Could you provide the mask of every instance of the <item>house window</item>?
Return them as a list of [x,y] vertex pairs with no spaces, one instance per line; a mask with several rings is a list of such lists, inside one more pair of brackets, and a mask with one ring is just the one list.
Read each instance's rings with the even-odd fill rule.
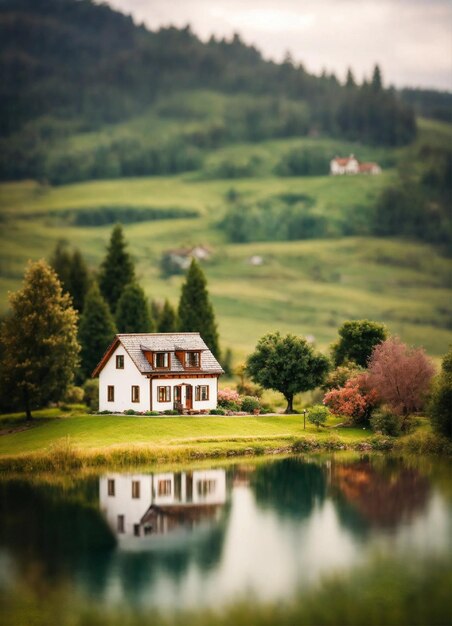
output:
[[171,402],[171,387],[169,386],[159,386],[158,388],[157,386],[158,396],[158,401],[161,402]]
[[108,479],[108,496],[115,496],[115,480],[113,479]]
[[135,385],[131,387],[131,400],[132,402],[137,403],[140,401],[140,387]]
[[138,481],[132,481],[132,498],[140,498],[140,482]]
[[216,480],[202,480],[197,483],[197,487],[198,495],[201,496],[206,496],[211,493],[215,491],[216,484]]
[[110,385],[107,388],[107,399],[109,402],[113,402],[114,400],[114,386]]
[[200,353],[198,352],[188,352],[185,356],[185,366],[188,368],[199,368],[200,366]]
[[117,355],[116,358],[116,369],[124,369],[124,355]]
[[181,403],[181,387],[179,386],[175,386],[174,389],[174,399],[175,403]]
[[166,496],[171,495],[171,480],[167,479],[168,480],[159,480],[158,485],[158,495],[161,496]]
[[138,524],[134,524],[134,536],[140,536],[140,525]]
[[118,515],[117,518],[117,532],[120,533],[124,533],[125,531],[125,519],[124,515]]
[[156,353],[155,358],[155,367],[157,368],[168,369],[169,367],[169,353],[165,352],[166,353]]
[[208,401],[209,399],[209,386],[207,385],[199,385],[201,386],[196,386],[195,391],[195,400],[198,401]]

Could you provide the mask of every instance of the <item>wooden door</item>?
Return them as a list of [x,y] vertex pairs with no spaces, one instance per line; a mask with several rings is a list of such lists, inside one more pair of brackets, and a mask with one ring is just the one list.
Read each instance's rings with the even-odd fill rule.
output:
[[186,397],[185,408],[189,410],[192,409],[192,385],[186,385]]

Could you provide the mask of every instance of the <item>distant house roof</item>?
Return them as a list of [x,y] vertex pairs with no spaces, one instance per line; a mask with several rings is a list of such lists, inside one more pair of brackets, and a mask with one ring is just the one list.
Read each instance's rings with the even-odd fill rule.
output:
[[332,160],[335,162],[339,165],[341,166],[345,166],[351,161],[357,161],[356,157],[353,154],[348,157],[336,157]]
[[176,351],[201,351],[201,366],[199,372],[223,374],[223,369],[209,349],[198,332],[185,333],[151,333],[117,334],[92,374],[93,378],[99,374],[119,344],[122,345],[140,372],[146,374],[162,371],[154,369],[146,357],[145,352],[169,352],[169,369],[164,373],[182,373],[186,371],[176,355]]
[[377,163],[373,162],[365,162],[359,164],[359,171],[362,172],[370,172],[376,169],[380,170],[380,166]]

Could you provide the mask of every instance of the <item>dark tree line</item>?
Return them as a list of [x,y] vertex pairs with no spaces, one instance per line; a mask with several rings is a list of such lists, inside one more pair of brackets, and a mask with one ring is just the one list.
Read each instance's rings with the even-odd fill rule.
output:
[[[3,0],[0,9],[0,179],[41,178],[57,183],[96,178],[174,173],[199,168],[204,150],[233,141],[258,141],[264,138],[302,136],[312,131],[379,144],[397,145],[409,142],[415,136],[415,121],[412,108],[403,102],[395,91],[384,88],[377,67],[371,81],[358,86],[351,75],[345,86],[333,75],[312,76],[289,58],[280,64],[264,60],[256,49],[243,43],[238,35],[229,40],[212,38],[208,43],[201,42],[188,27],[181,30],[171,27],[151,32],[103,4],[95,4],[90,0]],[[248,96],[226,110],[223,118],[158,145],[145,145],[138,136],[79,152],[66,149],[65,140],[75,133],[97,130],[106,124],[127,120],[154,105],[158,114],[182,118],[188,114],[183,104],[159,110],[160,98],[185,89],[206,89],[226,94]]]

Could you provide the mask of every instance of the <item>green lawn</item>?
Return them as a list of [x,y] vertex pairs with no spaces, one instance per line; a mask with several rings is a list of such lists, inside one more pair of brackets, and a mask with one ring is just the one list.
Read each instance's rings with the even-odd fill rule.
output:
[[[319,430],[308,423],[303,431],[303,419],[301,415],[279,415],[236,417],[217,416],[151,417],[112,415],[91,415],[81,414],[65,417],[56,410],[44,410],[36,413],[35,425],[30,429],[0,436],[0,456],[47,451],[51,446],[68,438],[72,446],[83,450],[103,448],[122,445],[133,446],[161,446],[165,447],[194,446],[200,450],[214,446],[225,449],[234,448],[234,444],[243,444],[248,441],[275,445],[287,443],[291,439],[307,435],[314,435],[322,439],[336,434],[350,442],[363,439],[370,436],[371,432],[358,429],[339,429],[331,428]],[[22,423],[23,416],[17,415],[15,420],[12,416],[4,417],[2,421],[8,425]],[[331,419],[330,426],[337,424],[339,420]]]
[[[232,187],[248,202],[272,198],[281,194],[306,194],[314,199],[316,212],[332,221],[345,219],[352,224],[364,223],[378,193],[394,179],[395,171],[386,169],[380,177],[317,177],[279,178],[271,174],[271,164],[260,177],[231,180],[204,180],[201,172],[171,177],[153,177],[91,182],[54,187],[31,182],[0,184],[0,315],[7,309],[7,291],[19,287],[26,261],[48,256],[58,240],[63,238],[80,249],[93,269],[98,268],[112,227],[74,227],[67,219],[57,217],[62,211],[121,205],[140,207],[179,207],[198,211],[199,217],[192,219],[171,219],[125,225],[125,234],[136,263],[138,276],[149,298],[178,300],[182,276],[162,277],[158,263],[164,251],[178,246],[202,243],[212,246],[214,256],[204,266],[218,321],[222,348],[232,347],[235,362],[243,360],[263,334],[273,330],[314,336],[317,346],[323,350],[336,338],[338,326],[348,318],[369,318],[385,322],[391,331],[410,344],[423,345],[435,358],[441,356],[452,339],[450,292],[452,263],[430,246],[403,241],[363,237],[348,237],[302,241],[231,244],[218,226],[227,204],[226,194]],[[259,153],[265,163],[297,145],[318,145],[333,152],[351,151],[353,146],[321,137],[282,140],[231,146],[210,152],[206,168],[225,158],[240,158]],[[451,136],[450,125],[421,121],[418,143],[440,144]],[[379,152],[373,148],[361,146],[357,154],[363,158],[397,157],[400,150]],[[263,264],[257,268],[249,264],[252,255],[263,256]]]

